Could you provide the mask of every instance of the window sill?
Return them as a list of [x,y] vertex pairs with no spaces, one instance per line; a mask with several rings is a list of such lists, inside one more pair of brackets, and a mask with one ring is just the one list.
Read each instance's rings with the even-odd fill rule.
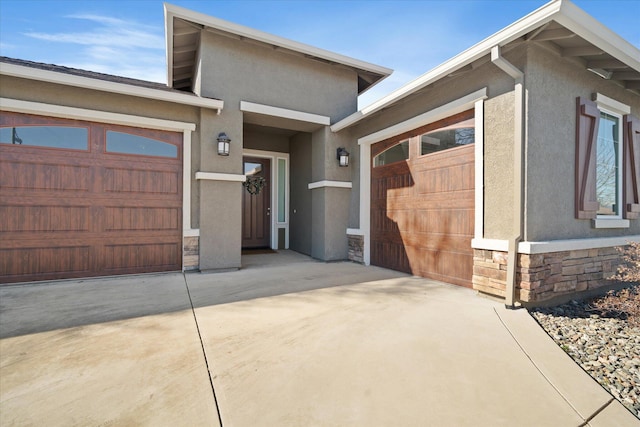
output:
[[592,224],[593,228],[603,229],[618,228],[630,228],[630,221],[626,219],[593,219]]

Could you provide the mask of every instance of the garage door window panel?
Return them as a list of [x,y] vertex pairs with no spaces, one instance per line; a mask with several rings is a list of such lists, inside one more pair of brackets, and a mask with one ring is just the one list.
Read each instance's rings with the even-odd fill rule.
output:
[[410,140],[409,139],[399,142],[399,143],[388,148],[374,157],[374,167],[378,167],[395,163],[409,159],[409,148]]
[[88,151],[88,129],[81,127],[47,126],[20,126],[18,127],[4,127],[0,128],[0,143],[25,146],[31,146],[47,148],[56,148]]
[[474,143],[475,137],[474,118],[447,126],[425,133],[420,136],[421,155],[425,155],[431,153]]
[[107,131],[106,136],[106,152],[115,153],[142,155],[173,158],[178,158],[178,147],[172,144],[141,136],[121,132],[111,131]]

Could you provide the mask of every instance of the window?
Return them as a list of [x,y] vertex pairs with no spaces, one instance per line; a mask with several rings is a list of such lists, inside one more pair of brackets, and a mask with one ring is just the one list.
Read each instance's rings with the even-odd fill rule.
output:
[[394,163],[405,160],[409,158],[409,141],[408,139],[400,142],[400,143],[388,148],[374,157],[374,167],[377,167]]
[[423,155],[460,146],[474,143],[475,137],[475,120],[472,118],[454,124],[431,131],[420,136],[421,155]]
[[0,143],[17,145],[84,150],[88,150],[88,129],[84,128],[57,126],[24,126],[20,127],[6,127],[0,128]]
[[595,228],[629,228],[629,219],[636,219],[640,217],[640,120],[630,115],[630,107],[597,93],[593,101],[581,97],[577,98],[576,143],[576,189],[575,202],[577,219],[593,219]]
[[126,133],[111,131],[107,131],[106,140],[106,152],[166,157],[174,158],[178,158],[178,150],[176,145],[171,144],[153,139]]
[[598,204],[597,216],[602,216],[621,217],[621,175],[622,169],[621,130],[621,116],[601,110],[600,114],[596,150],[596,174],[595,178],[596,182],[596,197]]

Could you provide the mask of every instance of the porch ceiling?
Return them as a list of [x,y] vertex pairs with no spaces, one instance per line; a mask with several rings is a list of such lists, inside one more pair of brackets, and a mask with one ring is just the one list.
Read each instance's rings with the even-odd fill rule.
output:
[[292,135],[298,132],[313,132],[322,127],[320,124],[273,116],[256,113],[244,112],[243,115],[245,125],[254,125],[277,129],[281,132],[287,132]]

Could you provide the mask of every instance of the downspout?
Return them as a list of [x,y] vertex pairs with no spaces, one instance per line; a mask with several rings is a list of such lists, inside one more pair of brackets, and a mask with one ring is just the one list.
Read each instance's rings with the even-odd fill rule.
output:
[[506,307],[512,309],[516,308],[515,295],[518,245],[522,239],[523,229],[523,175],[522,158],[524,142],[525,121],[524,96],[524,73],[501,56],[500,46],[496,45],[491,50],[491,59],[494,64],[514,79],[515,83],[514,88],[514,105],[515,109],[514,126],[514,174],[513,227],[511,236],[508,240],[507,276],[506,283],[505,303]]

